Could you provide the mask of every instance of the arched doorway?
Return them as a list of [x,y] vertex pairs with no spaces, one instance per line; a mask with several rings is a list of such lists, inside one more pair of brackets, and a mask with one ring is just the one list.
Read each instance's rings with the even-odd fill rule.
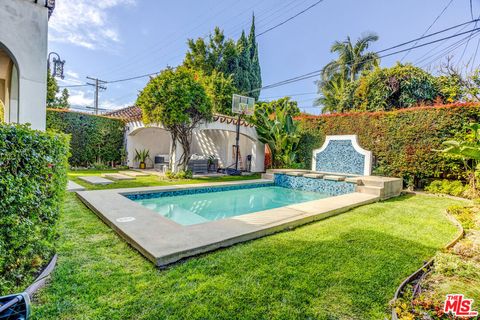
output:
[[18,122],[19,116],[19,74],[18,65],[13,55],[5,46],[0,43],[0,121],[10,123],[14,123]]

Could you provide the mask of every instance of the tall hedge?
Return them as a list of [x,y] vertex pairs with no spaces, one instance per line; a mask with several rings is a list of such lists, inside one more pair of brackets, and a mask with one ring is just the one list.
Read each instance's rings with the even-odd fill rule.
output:
[[54,242],[57,236],[55,227],[59,214],[60,207],[66,186],[67,178],[69,139],[68,135],[36,131],[24,125],[0,124],[0,295],[15,292],[34,277],[41,267],[45,265],[52,256],[54,251]]
[[461,104],[445,105],[433,107],[419,107],[386,112],[368,112],[299,117],[301,132],[301,138],[298,156],[298,161],[305,164],[307,169],[311,167],[312,150],[320,147],[323,143],[326,135],[357,134],[362,147],[373,152],[374,160],[373,174],[402,177],[407,185],[414,186],[421,186],[427,181],[434,178],[463,178],[463,164],[458,160],[449,158],[435,151],[440,149],[443,141],[463,134],[465,124],[480,121],[480,103]]
[[122,154],[124,147],[124,136],[125,124],[123,120],[103,116],[99,116],[65,110],[47,109],[47,128],[62,132],[71,135],[71,156],[69,160],[71,166],[81,166],[86,167],[99,162],[106,164],[114,163],[117,164],[121,162]]

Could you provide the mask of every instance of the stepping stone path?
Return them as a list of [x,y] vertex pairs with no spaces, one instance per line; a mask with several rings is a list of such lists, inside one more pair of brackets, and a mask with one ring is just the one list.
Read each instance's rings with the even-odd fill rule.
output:
[[86,188],[74,182],[69,180],[67,186],[67,191],[69,192],[84,191]]
[[83,177],[79,177],[79,179],[88,183],[95,185],[107,185],[113,183],[113,181],[97,176],[81,176]]
[[102,175],[103,177],[115,180],[135,180],[136,178],[132,176],[129,176],[117,173],[112,173],[108,174],[104,174]]
[[141,172],[135,171],[120,171],[119,174],[135,177],[138,177],[149,176],[149,174]]

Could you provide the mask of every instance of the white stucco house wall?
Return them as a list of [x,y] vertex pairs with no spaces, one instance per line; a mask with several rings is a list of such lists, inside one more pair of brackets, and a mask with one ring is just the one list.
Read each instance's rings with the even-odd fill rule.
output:
[[46,86],[47,64],[48,20],[55,6],[55,0],[0,0],[0,110],[3,114],[4,121],[10,123],[30,123],[33,129],[44,130],[46,121]]
[[[153,161],[155,156],[159,155],[168,157],[172,144],[171,134],[160,125],[145,125],[142,120],[142,112],[139,107],[133,106],[108,113],[107,115],[112,117],[123,118],[126,122],[125,142],[127,155],[127,166],[136,168],[139,164],[134,161],[135,155],[135,150],[139,150],[146,149],[150,151],[150,155]],[[236,129],[237,119],[233,117],[216,114],[211,122],[200,124],[193,132],[191,148],[191,153],[201,156],[212,156],[218,160],[219,167],[224,168],[230,167],[235,164],[235,154],[234,147],[236,143]],[[264,172],[265,150],[265,145],[258,140],[258,136],[254,126],[242,120],[240,128],[240,135],[239,146],[241,161],[241,169],[253,172]],[[146,164],[151,167],[155,164],[151,162]],[[251,161],[246,161],[249,154],[251,157]],[[179,154],[181,152],[181,148],[176,147]]]

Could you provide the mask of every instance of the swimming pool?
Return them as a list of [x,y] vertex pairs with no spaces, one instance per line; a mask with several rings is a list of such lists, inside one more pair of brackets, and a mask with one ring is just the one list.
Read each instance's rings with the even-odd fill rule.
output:
[[324,193],[296,190],[273,185],[273,184],[256,185],[246,185],[234,187],[222,188],[201,188],[178,191],[170,191],[138,195],[127,195],[128,198],[161,215],[181,225],[193,225],[266,210],[287,206],[293,204],[322,199],[330,196]]

